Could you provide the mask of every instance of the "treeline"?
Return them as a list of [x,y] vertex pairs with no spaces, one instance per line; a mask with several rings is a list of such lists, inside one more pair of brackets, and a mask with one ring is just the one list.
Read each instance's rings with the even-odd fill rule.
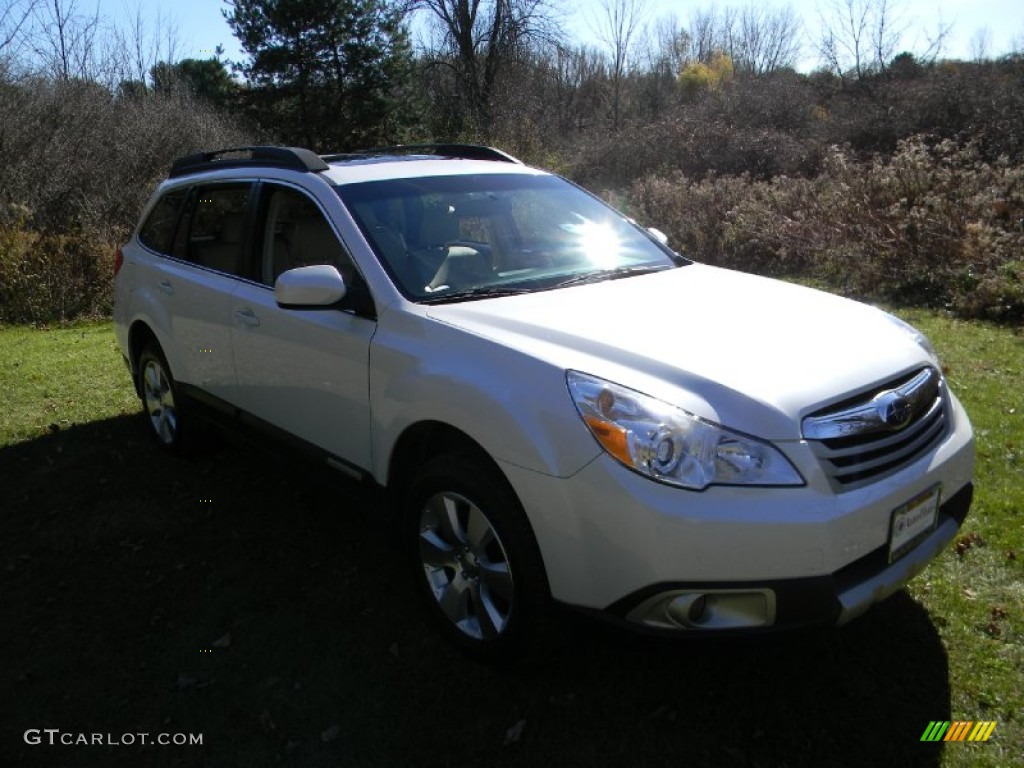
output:
[[[843,25],[822,29],[820,49],[823,67],[810,75],[796,72],[803,30],[791,11],[749,6],[694,13],[688,22],[644,20],[640,0],[603,0],[591,46],[567,41],[546,0],[232,0],[224,14],[246,57],[228,63],[220,50],[205,58],[180,58],[171,33],[135,20],[106,44],[97,18],[77,14],[75,0],[0,0],[0,322],[46,321],[106,311],[109,300],[109,255],[133,224],[149,192],[175,157],[197,149],[261,141],[303,145],[324,152],[373,145],[439,140],[489,143],[597,189],[645,221],[672,233],[674,243],[699,260],[777,275],[810,277],[857,296],[944,307],[963,315],[1014,321],[1024,318],[1024,189],[1024,58],[1017,54],[968,62],[940,60],[938,46],[915,55],[900,51],[882,0],[840,0],[837,9],[863,4],[863,49],[845,46]],[[409,38],[411,17],[426,31],[415,47]]]
[[235,127],[233,120],[186,95],[172,94],[133,98],[115,97],[104,87],[88,81],[35,78],[6,82],[0,79],[0,322],[42,322],[105,314],[110,310],[113,249],[126,238],[156,181],[165,178],[171,159],[200,147],[237,145],[248,141],[249,134]]

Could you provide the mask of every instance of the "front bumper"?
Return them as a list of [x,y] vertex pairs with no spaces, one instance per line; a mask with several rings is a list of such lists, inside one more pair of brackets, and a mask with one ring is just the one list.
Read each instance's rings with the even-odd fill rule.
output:
[[[543,557],[552,596],[561,603],[653,629],[746,629],[845,623],[894,592],[925,567],[954,538],[971,504],[974,457],[973,432],[960,404],[952,398],[953,429],[937,448],[897,473],[846,493],[834,493],[806,443],[789,444],[786,451],[808,482],[804,487],[779,488],[711,487],[702,492],[685,491],[650,481],[603,455],[570,478],[554,478],[503,463],[502,468],[518,494],[534,530]],[[941,488],[941,506],[932,532],[894,563],[888,563],[889,532],[894,510],[936,485]],[[686,612],[696,612],[696,621],[686,623]]]
[[[967,515],[973,495],[973,486],[968,484],[941,506],[935,529],[905,556],[890,564],[884,546],[834,573],[825,576],[771,581],[725,582],[670,582],[651,585],[623,598],[599,613],[602,618],[630,625],[642,625],[647,630],[668,630],[675,634],[681,628],[704,629],[792,629],[804,627],[845,624],[900,589],[915,576],[952,541]],[[700,617],[690,625],[678,612],[660,615],[658,610],[685,596],[687,605],[692,605],[692,596],[706,596]],[[763,601],[750,599],[756,595],[764,595]]]

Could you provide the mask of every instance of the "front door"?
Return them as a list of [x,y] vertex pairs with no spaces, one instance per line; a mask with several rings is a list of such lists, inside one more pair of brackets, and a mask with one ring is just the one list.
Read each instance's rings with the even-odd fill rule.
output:
[[237,385],[233,401],[244,410],[360,468],[368,469],[371,465],[368,365],[370,341],[376,329],[375,321],[338,308],[284,309],[276,304],[272,285],[278,274],[287,269],[315,264],[333,264],[351,285],[355,272],[351,260],[318,204],[304,192],[284,185],[265,183],[262,188],[257,237],[262,238],[262,272],[260,282],[241,282],[232,297],[231,332]]

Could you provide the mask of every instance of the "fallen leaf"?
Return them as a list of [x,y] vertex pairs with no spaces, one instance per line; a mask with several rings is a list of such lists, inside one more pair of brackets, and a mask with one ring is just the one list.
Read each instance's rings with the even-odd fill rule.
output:
[[968,587],[963,587],[962,591],[965,597],[972,600],[976,598],[976,592]]
[[521,720],[507,730],[503,744],[505,746],[519,741],[521,737],[526,724],[526,720]]
[[176,687],[180,690],[185,690],[196,687],[198,682],[196,678],[179,674],[176,683]]
[[276,725],[268,711],[264,710],[259,717],[259,721],[265,732],[271,732],[276,731]]
[[976,532],[971,532],[960,537],[955,546],[955,550],[958,557],[962,558],[968,549],[975,547],[983,547],[986,543],[984,539]]

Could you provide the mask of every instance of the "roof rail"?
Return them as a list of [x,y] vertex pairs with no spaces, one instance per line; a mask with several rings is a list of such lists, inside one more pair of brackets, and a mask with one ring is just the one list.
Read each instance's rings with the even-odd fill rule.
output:
[[169,175],[171,178],[215,169],[256,166],[269,166],[305,172],[316,172],[330,169],[326,162],[310,150],[296,147],[264,146],[244,146],[190,154],[177,159],[173,164]]
[[520,160],[500,150],[490,147],[476,145],[449,143],[426,143],[375,147],[366,149],[353,150],[349,152],[322,156],[326,161],[350,159],[371,155],[402,154],[432,154],[441,157],[461,159],[499,161],[522,164]]

